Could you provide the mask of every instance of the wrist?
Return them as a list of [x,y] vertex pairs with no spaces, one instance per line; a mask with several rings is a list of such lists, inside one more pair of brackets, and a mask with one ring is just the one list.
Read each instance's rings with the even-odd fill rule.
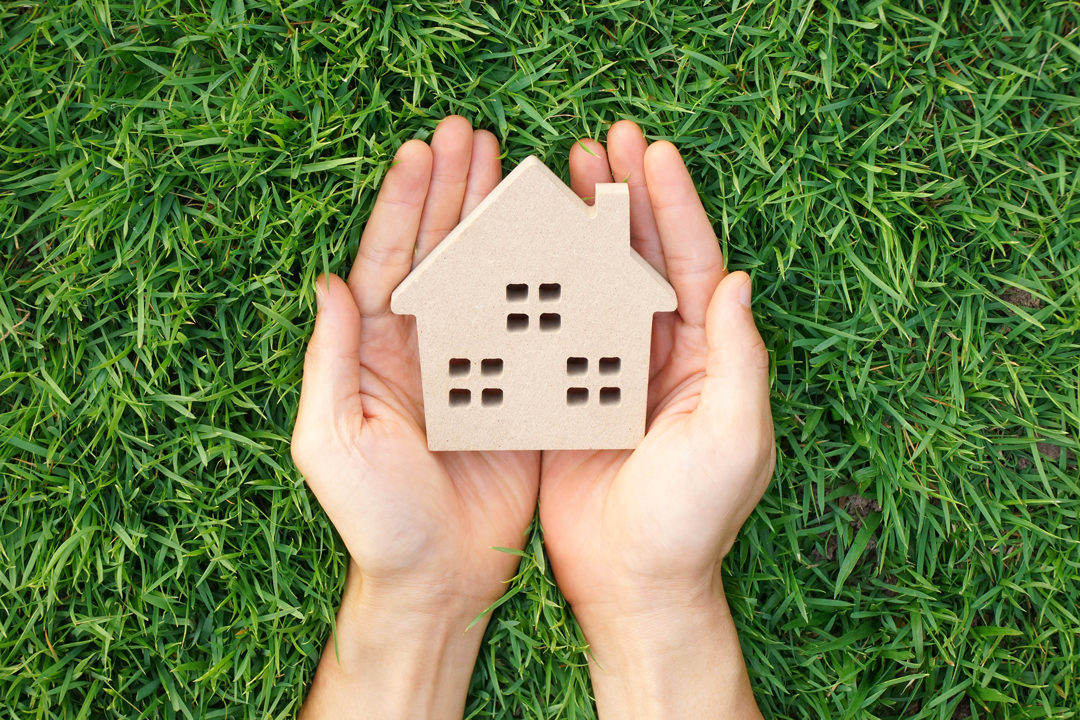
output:
[[326,718],[384,718],[388,720],[462,718],[470,678],[487,623],[486,617],[469,629],[471,622],[487,607],[485,599],[462,596],[426,595],[417,588],[365,586],[351,567],[334,632],[325,648],[302,713],[303,720]]
[[761,717],[754,700],[733,621],[719,579],[714,586],[682,588],[670,587],[636,588],[604,602],[581,603],[573,609],[590,646],[590,670],[601,720],[650,720],[654,718],[687,717],[741,720]]

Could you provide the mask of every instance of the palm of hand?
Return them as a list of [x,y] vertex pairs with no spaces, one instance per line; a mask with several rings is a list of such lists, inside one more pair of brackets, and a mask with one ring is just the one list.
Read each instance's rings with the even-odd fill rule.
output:
[[454,595],[495,601],[517,564],[516,558],[491,548],[523,546],[523,533],[534,513],[537,493],[539,452],[432,453],[426,444],[415,320],[390,313],[389,295],[422,254],[429,251],[497,183],[500,175],[497,144],[489,133],[474,132],[462,118],[452,118],[440,125],[431,147],[413,140],[399,150],[398,163],[387,175],[347,285],[334,276],[319,278],[320,316],[306,357],[304,386],[293,444],[294,459],[340,534],[366,585],[407,587],[434,600]]
[[610,166],[601,146],[571,154],[572,184],[581,195],[591,195],[592,183],[628,177],[632,195],[631,225],[634,247],[672,282],[679,298],[679,311],[655,316],[647,434],[635,451],[563,451],[542,454],[540,505],[546,545],[562,592],[574,606],[611,601],[625,591],[656,585],[708,589],[738,530],[762,495],[773,468],[773,434],[767,387],[768,356],[745,307],[733,309],[746,276],[726,278],[716,240],[688,176],[673,147],[661,145],[646,158],[645,143],[635,125],[619,123],[609,131]]
[[350,465],[355,475],[394,478],[391,483],[380,483],[379,492],[345,503],[343,523],[334,522],[353,556],[369,578],[389,578],[398,573],[420,574],[428,582],[461,587],[464,578],[491,602],[502,592],[500,584],[518,564],[515,556],[490,550],[494,547],[521,545],[521,533],[532,517],[535,504],[539,454],[534,452],[463,452],[435,453],[428,451],[423,424],[423,407],[414,320],[389,314],[370,323],[387,324],[373,331],[370,341],[361,341],[360,403],[367,415],[350,448]]
[[[639,580],[666,570],[662,566],[675,557],[687,557],[672,552],[696,543],[700,538],[682,537],[689,525],[677,517],[693,509],[681,505],[672,508],[670,500],[679,496],[667,485],[674,476],[683,476],[682,465],[695,454],[692,421],[704,380],[703,329],[688,327],[673,314],[666,314],[654,320],[654,364],[660,368],[651,378],[647,435],[636,450],[566,451],[545,453],[542,466],[541,508],[547,548],[559,573],[563,594],[574,604],[588,596],[589,588],[578,585],[612,582],[611,571],[637,575]],[[636,579],[625,577],[628,585]],[[657,349],[662,353],[657,363]]]

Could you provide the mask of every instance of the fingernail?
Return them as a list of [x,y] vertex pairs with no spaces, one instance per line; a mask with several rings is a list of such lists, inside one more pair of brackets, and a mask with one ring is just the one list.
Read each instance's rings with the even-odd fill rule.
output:
[[751,281],[747,281],[739,290],[739,301],[742,306],[750,309],[751,305],[752,294]]
[[325,299],[326,288],[321,284],[317,280],[315,290],[317,312],[322,309]]

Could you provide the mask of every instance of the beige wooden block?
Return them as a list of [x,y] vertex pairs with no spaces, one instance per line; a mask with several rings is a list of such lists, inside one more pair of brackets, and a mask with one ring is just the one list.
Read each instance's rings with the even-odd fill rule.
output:
[[644,436],[653,313],[676,310],[676,296],[670,285],[629,246],[629,188],[623,183],[597,184],[595,204],[590,208],[537,158],[529,156],[398,285],[391,299],[392,312],[416,316],[428,444],[431,450],[491,450],[612,449],[636,447]]

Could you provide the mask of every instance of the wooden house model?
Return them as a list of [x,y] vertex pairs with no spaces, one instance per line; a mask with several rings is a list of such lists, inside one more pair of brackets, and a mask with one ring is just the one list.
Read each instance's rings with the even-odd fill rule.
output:
[[416,316],[428,445],[431,450],[517,450],[635,448],[645,433],[653,313],[676,310],[676,297],[671,285],[629,246],[629,189],[624,183],[596,184],[595,204],[589,207],[537,158],[531,156],[517,166],[396,288],[391,301],[392,312]]

